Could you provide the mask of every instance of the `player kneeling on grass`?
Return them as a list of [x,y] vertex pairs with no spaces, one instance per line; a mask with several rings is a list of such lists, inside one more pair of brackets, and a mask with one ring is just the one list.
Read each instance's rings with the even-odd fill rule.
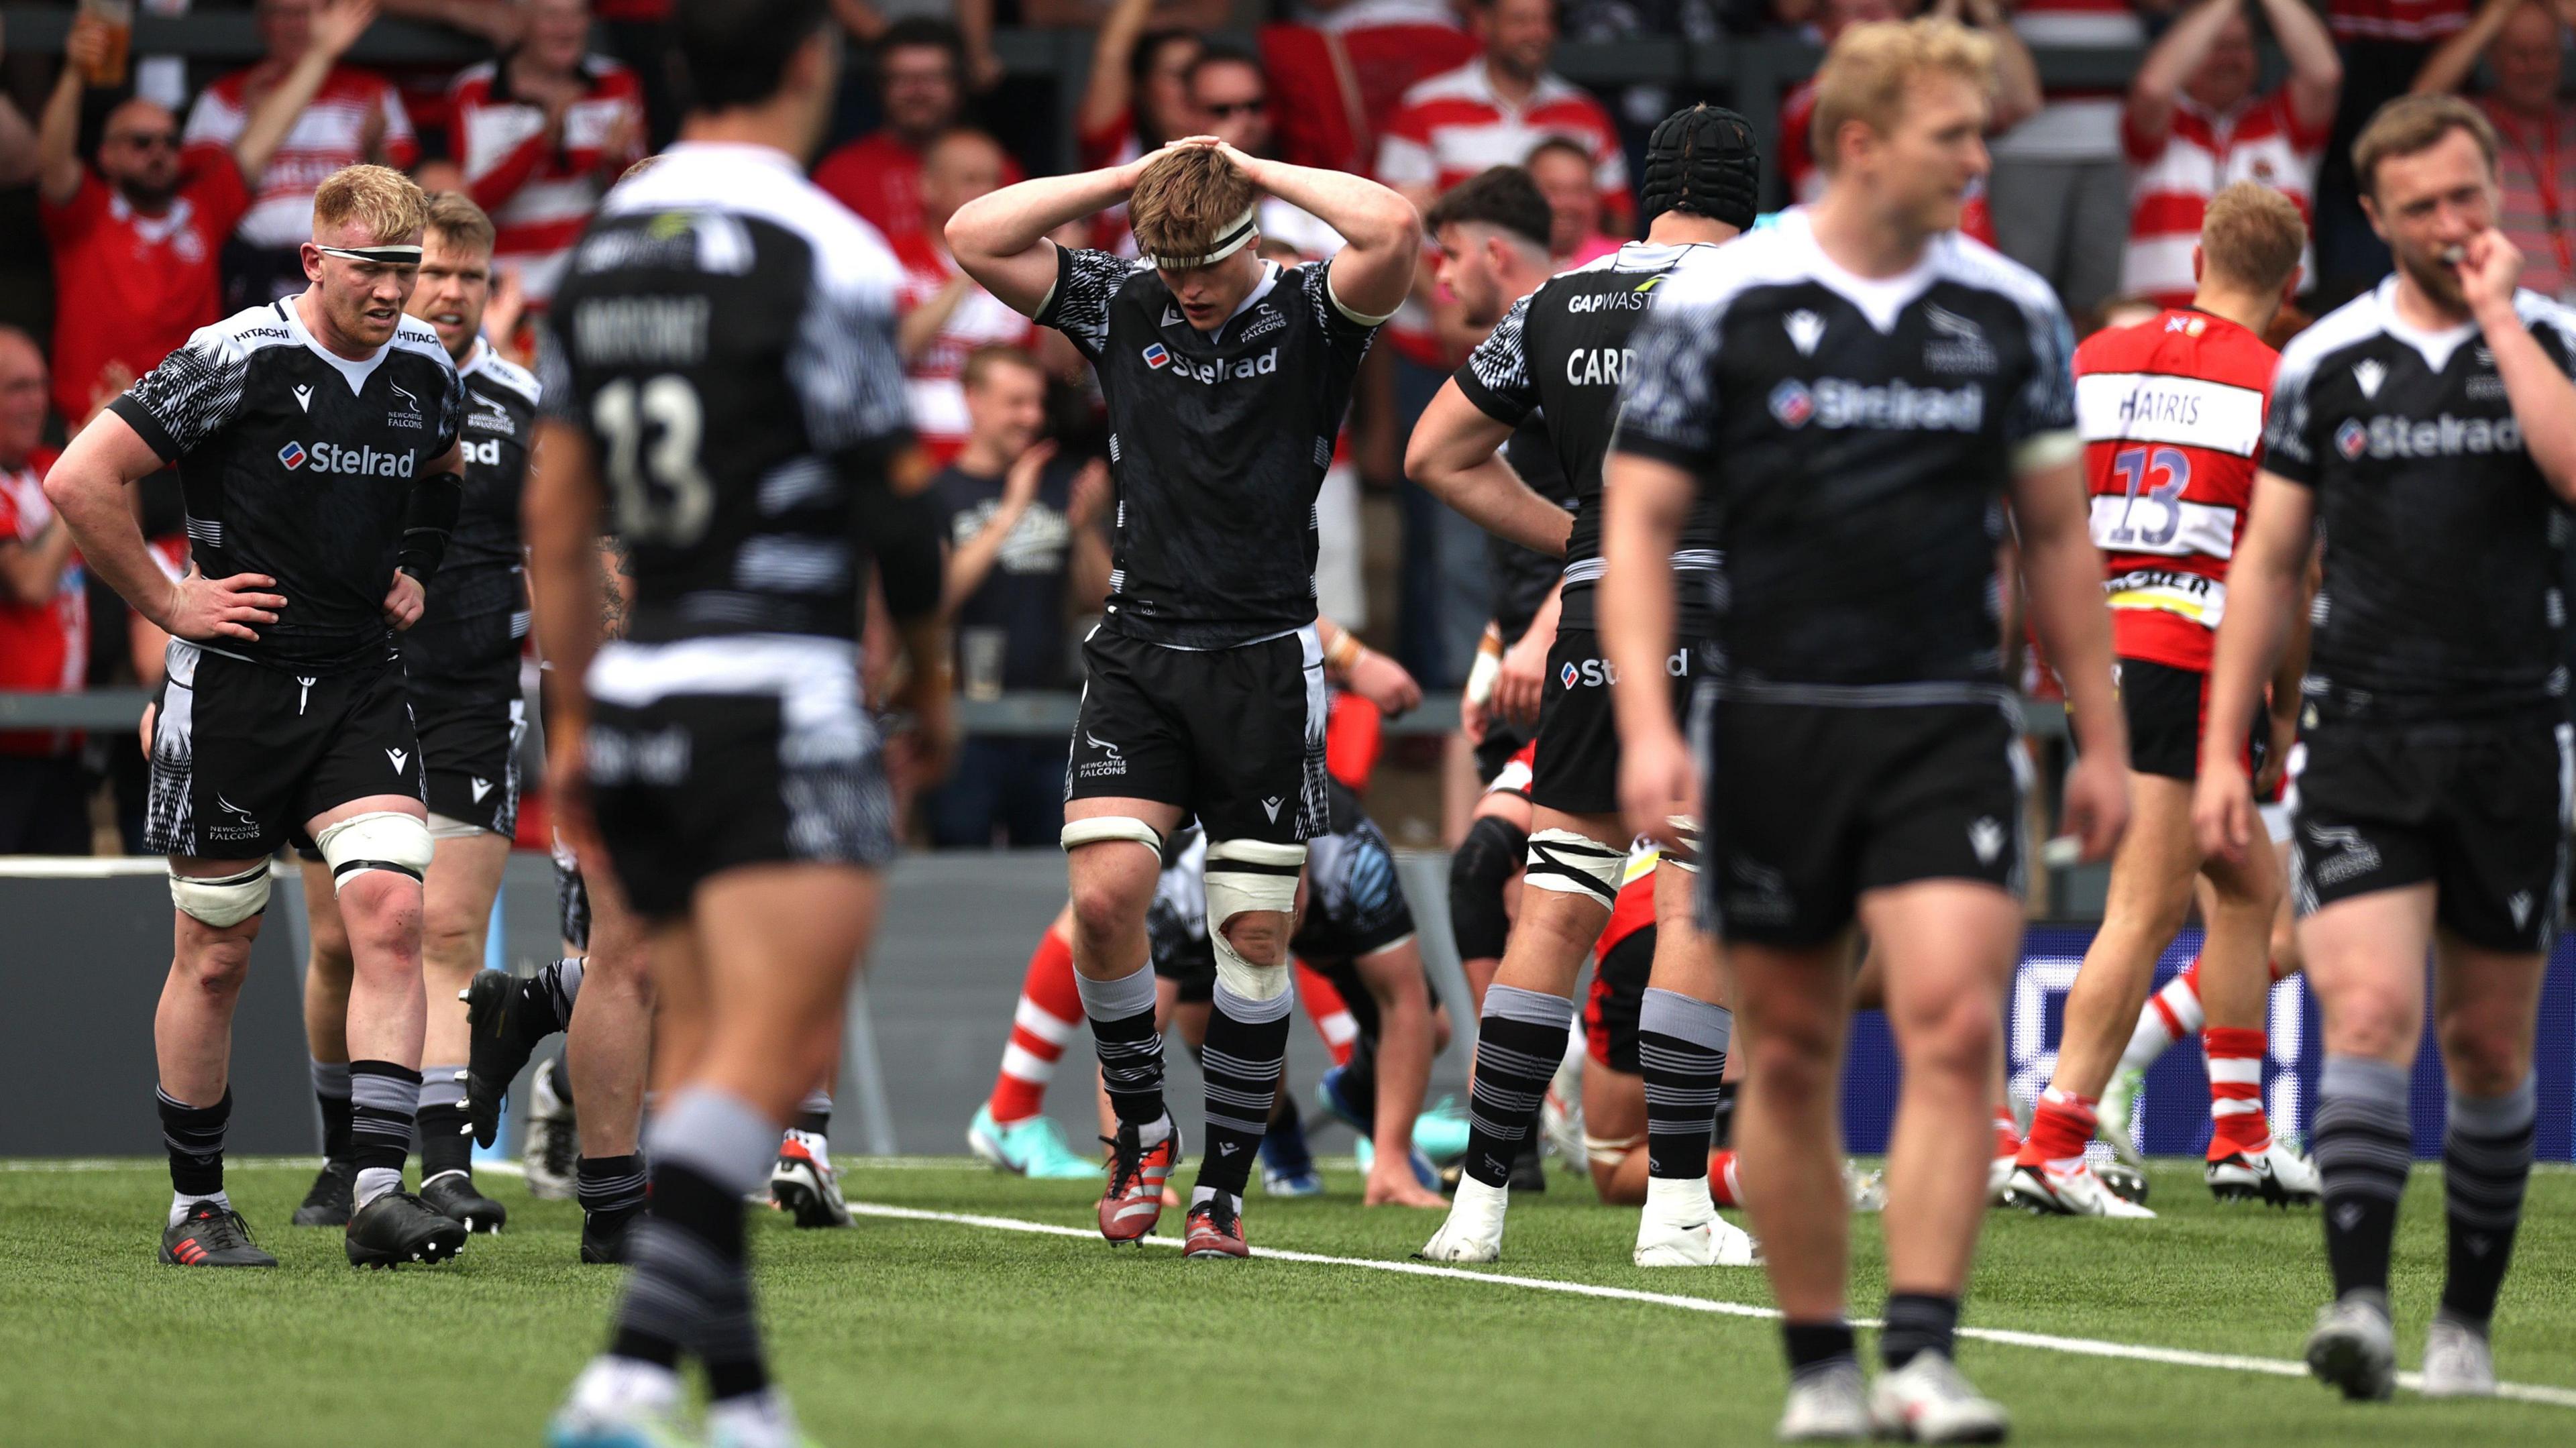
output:
[[[709,1442],[731,1448],[785,1448],[802,1440],[784,1397],[771,1386],[751,1297],[744,1198],[764,1186],[798,1103],[836,1057],[847,984],[873,929],[895,831],[884,753],[861,693],[858,634],[874,564],[911,667],[908,695],[935,778],[948,743],[947,645],[938,627],[939,545],[908,430],[894,329],[896,264],[878,237],[804,179],[839,77],[838,37],[823,0],[679,0],[669,26],[693,104],[676,147],[612,191],[575,252],[540,339],[546,400],[526,518],[541,639],[565,686],[549,744],[548,788],[582,861],[604,863],[651,932],[658,1109],[649,1132],[650,1208],[629,1239],[631,1270],[607,1349],[584,1370],[549,1430],[557,1448],[625,1448],[680,1438],[682,1356],[706,1368]],[[627,637],[602,646],[594,548],[613,492],[616,536],[631,548],[635,602]]]
[[[1721,924],[1749,1059],[1733,1128],[1792,1367],[1783,1439],[1903,1436],[1919,1441],[1996,1441],[2008,1429],[2003,1409],[1978,1395],[1952,1360],[1956,1324],[1985,1202],[2003,995],[2020,952],[2024,772],[1994,618],[2000,531],[2016,527],[2033,622],[2065,681],[2080,753],[2064,789],[2066,824],[2095,858],[2115,844],[2126,816],[2126,739],[2114,694],[2100,560],[2087,535],[2066,318],[2045,281],[1956,231],[1961,202],[1984,171],[1992,47],[1952,21],[1856,24],[1840,34],[1817,77],[1816,148],[1829,174],[1823,198],[1679,271],[1639,335],[1607,479],[1602,613],[1622,742],[1621,797],[1633,828],[1662,838],[1705,798],[1703,902]],[[1835,1094],[1849,1007],[1849,934],[1858,924],[1884,959],[1888,1013],[1905,1068],[1889,1154],[1884,1372],[1865,1390],[1845,1309],[1849,1243]],[[1677,728],[1660,672],[1675,645],[1672,550],[1700,492],[1713,493],[1727,523],[1717,651],[1727,663],[1696,759]]]
[[2085,1163],[2083,1150],[2097,1132],[2097,1105],[2147,997],[2156,959],[2185,921],[2196,875],[2209,881],[2213,898],[2198,978],[2212,1015],[2206,1039],[2217,1117],[2204,1171],[2214,1193],[2313,1202],[2317,1185],[2310,1165],[2271,1136],[2259,1094],[2270,977],[2265,963],[2280,881],[2268,835],[2256,834],[2242,859],[2202,854],[2189,818],[2215,622],[2226,608],[2226,565],[2244,531],[2275,355],[2260,337],[2297,282],[2306,227],[2289,199],[2260,183],[2240,182],[2211,199],[2195,253],[2198,288],[2192,305],[2089,338],[2074,357],[2095,543],[2103,552],[2131,749],[2132,822],[2113,861],[2108,906],[2066,1002],[2064,1032],[2050,1084],[2038,1102],[2006,1197],[2033,1212],[2143,1219],[2155,1213],[2112,1192]]
[[2313,1122],[2326,1251],[2336,1293],[2306,1345],[2310,1370],[2354,1399],[2387,1398],[2395,1385],[2389,1290],[2395,1223],[2413,1159],[2408,1079],[2422,1033],[2428,948],[2435,959],[2434,1011],[2449,1093],[2444,1165],[2449,1250],[2445,1286],[2425,1347],[2422,1391],[2443,1396],[2495,1393],[2488,1327],[2512,1252],[2534,1149],[2533,1041],[2547,951],[2564,912],[2571,758],[2560,594],[2568,504],[2576,493],[2576,311],[2515,285],[2523,260],[2497,228],[2496,134],[2483,112],[2452,97],[2414,96],[2384,105],[2353,146],[2363,206],[2397,262],[2395,275],[2295,338],[2281,356],[2248,532],[2228,578],[2233,600],[2219,632],[2193,817],[2203,849],[2242,862],[2262,838],[2239,752],[2282,644],[2316,531],[2327,534],[2303,721],[2308,749],[2292,841],[2301,944],[2323,1017],[2325,1059]]
[[[420,1090],[424,1024],[421,966],[422,876],[431,859],[418,739],[393,634],[417,622],[458,514],[462,393],[454,364],[430,327],[403,314],[421,263],[426,200],[411,180],[378,166],[338,171],[316,191],[313,239],[302,248],[307,291],[201,329],[80,433],[47,478],[47,491],[93,569],[172,640],[153,722],[149,848],[169,855],[176,951],[155,1026],[159,1107],[175,1188],[162,1259],[184,1265],[275,1265],[253,1242],[222,1191],[231,1021],[270,890],[270,855],[293,838],[309,839],[328,864],[354,963],[348,1002],[355,1210],[344,1238],[353,1265],[445,1260],[463,1245],[466,1229],[400,1189]],[[151,560],[124,489],[172,463],[181,470],[193,564],[175,584]]]
[[[1420,224],[1409,203],[1373,181],[1248,156],[1209,137],[1195,137],[1125,166],[1026,182],[973,201],[951,218],[946,235],[959,265],[1002,301],[1065,333],[1096,366],[1109,411],[1111,463],[1119,494],[1114,573],[1103,622],[1084,645],[1086,683],[1070,761],[1065,831],[1079,988],[1119,1123],[1098,1221],[1109,1242],[1135,1242],[1153,1229],[1182,1145],[1164,1108],[1160,1038],[1144,923],[1167,837],[1192,813],[1208,830],[1207,911],[1218,970],[1205,1053],[1209,1149],[1189,1204],[1187,1250],[1196,1257],[1247,1256],[1240,1204],[1273,1104],[1294,1005],[1288,935],[1306,840],[1325,831],[1326,661],[1315,624],[1316,502],[1362,357],[1405,295],[1420,251]],[[1258,257],[1257,202],[1263,190],[1314,215],[1347,241],[1330,262],[1282,268]],[[1048,232],[1125,201],[1146,260],[1056,246]]]

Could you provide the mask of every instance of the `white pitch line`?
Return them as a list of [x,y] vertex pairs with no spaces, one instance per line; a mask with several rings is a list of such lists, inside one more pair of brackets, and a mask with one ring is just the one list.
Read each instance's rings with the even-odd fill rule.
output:
[[[1777,1309],[1717,1299],[1463,1269],[1419,1261],[1344,1257],[1268,1248],[1253,1248],[1252,1256],[1274,1260],[1348,1267],[1400,1275],[1434,1277],[1607,1300],[1635,1302],[1707,1314],[1758,1319],[1778,1319]],[[2307,1378],[2309,1370],[2300,1362],[1966,1326],[1956,1329],[1959,1337],[2068,1354],[2286,1377]],[[847,1206],[854,1215],[949,1224],[1099,1242],[1098,1231],[990,1215],[941,1212],[851,1200]],[[2564,1408],[2576,1408],[2576,1388],[2499,1383],[2498,1397]],[[2399,1373],[2397,1383],[2411,1391],[2421,1388],[2418,1373]],[[1142,1241],[1167,1248],[1183,1245],[1172,1238],[1146,1237]],[[1875,1328],[1877,1321],[1859,1318],[1854,1325]]]

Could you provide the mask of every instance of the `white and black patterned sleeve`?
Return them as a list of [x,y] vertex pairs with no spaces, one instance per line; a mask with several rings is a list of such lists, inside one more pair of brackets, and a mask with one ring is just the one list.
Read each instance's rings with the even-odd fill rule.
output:
[[2021,302],[2031,346],[2031,371],[2019,389],[2005,418],[2005,440],[2011,451],[2016,475],[2028,475],[2073,463],[2082,457],[2082,441],[2076,425],[2072,365],[2075,341],[2069,320],[2053,293],[2043,291]]
[[1495,421],[1515,428],[1541,405],[1526,353],[1526,325],[1531,304],[1540,292],[1517,300],[1454,376],[1463,396]]
[[1715,373],[1725,312],[1723,298],[1703,299],[1677,294],[1652,309],[1636,334],[1634,354],[1627,366],[1612,449],[1695,471],[1714,460]]
[[895,338],[896,308],[890,268],[861,277],[819,284],[801,319],[796,351],[790,360],[790,378],[798,393],[810,441],[820,452],[835,453],[900,439],[910,434],[904,373]]
[[1296,270],[1315,321],[1332,347],[1354,360],[1364,355],[1378,332],[1394,314],[1373,319],[1350,311],[1333,289],[1331,278],[1332,262],[1303,264]]
[[573,386],[569,361],[557,330],[555,314],[539,319],[535,328],[535,353],[533,367],[538,387],[537,412],[540,418],[562,422],[578,428],[584,425]]
[[1106,346],[1110,305],[1119,289],[1136,270],[1136,263],[1111,253],[1092,249],[1058,247],[1058,279],[1032,319],[1038,324],[1060,330],[1084,355],[1096,361]]
[[2318,350],[2293,340],[2277,362],[2266,419],[2262,470],[2310,488],[2316,485],[2318,452],[2311,388],[2317,372]]
[[462,378],[442,347],[440,354],[444,386],[443,400],[439,413],[435,446],[430,455],[434,457],[444,456],[449,449],[455,446],[461,436],[466,406],[466,392]]
[[248,351],[221,327],[203,327],[109,405],[166,462],[175,462],[220,432],[239,411],[247,372]]

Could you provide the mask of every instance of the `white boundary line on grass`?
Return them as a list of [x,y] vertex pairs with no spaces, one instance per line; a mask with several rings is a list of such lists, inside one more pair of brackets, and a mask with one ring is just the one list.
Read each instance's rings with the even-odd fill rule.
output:
[[[1256,1247],[1252,1255],[1273,1260],[1348,1267],[1401,1275],[1443,1278],[1600,1299],[1635,1302],[1708,1314],[1759,1319],[1777,1319],[1777,1309],[1717,1299],[1463,1269],[1419,1261],[1344,1257]],[[1960,1327],[1959,1337],[2075,1355],[2288,1377],[2308,1377],[2306,1365],[2293,1361],[2149,1346],[1999,1329]],[[999,1216],[941,1212],[851,1200],[847,1205],[853,1214],[884,1219],[932,1222],[1099,1242],[1098,1231]],[[2507,1383],[2498,1385],[2500,1398],[2576,1409],[2576,1389]],[[2411,1391],[2420,1387],[2420,1375],[2400,1372],[2396,1381]],[[1148,1237],[1142,1240],[1157,1246],[1179,1247],[1175,1239]],[[1855,1325],[1874,1327],[1879,1324],[1863,1319]]]

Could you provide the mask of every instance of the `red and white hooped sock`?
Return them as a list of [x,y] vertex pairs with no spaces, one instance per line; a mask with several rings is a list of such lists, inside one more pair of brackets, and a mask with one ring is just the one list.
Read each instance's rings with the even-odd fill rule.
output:
[[1740,1186],[1737,1175],[1738,1161],[1736,1153],[1731,1147],[1712,1150],[1709,1157],[1709,1183],[1714,1205],[1731,1208],[1741,1207]]
[[2252,1156],[2268,1147],[2271,1139],[2262,1093],[2262,1066],[2268,1044],[2267,1033],[2262,1029],[2210,1027],[2202,1034],[2212,1101],[2213,1134],[2207,1156],[2214,1161],[2236,1152]]
[[1050,930],[1044,933],[1030,960],[1013,1018],[1013,1029],[987,1106],[998,1125],[1025,1120],[1040,1114],[1048,1084],[1073,1034],[1086,1020],[1076,983],[1070,944]]
[[1337,1067],[1348,1064],[1355,1049],[1359,1034],[1359,1027],[1345,1000],[1327,977],[1300,960],[1295,962],[1297,995],[1300,1003]]
[[2063,1172],[2082,1165],[2086,1147],[2098,1129],[2097,1098],[2073,1095],[2051,1086],[2037,1101],[2030,1127],[2016,1158],[2021,1166],[2043,1166]]

